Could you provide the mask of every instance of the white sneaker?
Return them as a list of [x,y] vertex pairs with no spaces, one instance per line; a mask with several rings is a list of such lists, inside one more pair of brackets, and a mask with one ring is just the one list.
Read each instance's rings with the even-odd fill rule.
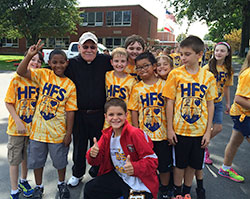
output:
[[82,177],[80,178],[78,178],[74,176],[73,176],[68,180],[67,185],[71,187],[75,187],[79,185],[79,184],[82,179]]

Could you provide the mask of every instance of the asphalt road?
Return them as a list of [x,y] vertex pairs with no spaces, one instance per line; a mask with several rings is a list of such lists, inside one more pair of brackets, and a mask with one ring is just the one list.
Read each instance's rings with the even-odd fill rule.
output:
[[[211,141],[209,148],[214,163],[210,166],[206,166],[204,170],[204,186],[206,189],[206,193],[207,199],[249,199],[250,197],[250,145],[247,141],[244,141],[240,147],[233,163],[233,168],[239,173],[245,177],[245,183],[237,183],[218,175],[218,171],[223,162],[224,150],[230,138],[233,123],[229,115],[224,115],[223,127],[223,131]],[[9,199],[10,187],[8,163],[6,158],[7,150],[7,138],[6,131],[8,119],[8,113],[4,104],[4,99],[10,80],[14,73],[12,72],[0,72],[0,199]],[[44,171],[44,181],[43,183],[45,187],[44,199],[58,199],[57,184],[57,172],[53,167],[49,156]],[[76,199],[83,198],[83,190],[84,184],[92,178],[87,174],[86,174],[83,180],[77,188],[70,189],[72,199]],[[231,99],[233,102],[233,97],[236,89],[238,73],[240,69],[240,65],[234,64],[235,75],[234,80],[234,85],[231,89]],[[71,175],[72,159],[72,144],[69,156],[69,164],[67,168],[66,179],[69,179]],[[31,185],[35,185],[32,171],[29,171],[28,179]],[[194,180],[191,192],[192,198],[196,198],[195,188],[196,186]]]

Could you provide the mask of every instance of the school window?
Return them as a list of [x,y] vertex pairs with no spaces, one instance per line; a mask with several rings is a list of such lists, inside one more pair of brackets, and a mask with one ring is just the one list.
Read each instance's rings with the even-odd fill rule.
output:
[[131,25],[131,11],[123,11],[123,25]]
[[102,43],[101,44],[103,43],[103,39],[98,37],[98,43]]
[[123,46],[126,38],[106,38],[105,41],[105,45],[108,49],[112,49],[116,47],[120,47]]
[[[69,38],[41,38],[42,42],[44,43],[44,47],[42,48],[60,48],[65,49],[69,47],[70,43],[70,42]],[[30,46],[29,43],[28,46]]]
[[109,26],[130,26],[131,24],[131,11],[110,11],[112,12],[107,12],[106,15],[106,25]]
[[112,26],[113,24],[113,20],[114,22],[113,17],[113,12],[107,12],[106,15],[106,25],[108,26]]
[[95,13],[93,12],[89,12],[88,15],[88,26],[94,26],[95,22]]
[[115,24],[113,25],[118,26],[122,25],[122,11],[118,11],[118,13],[116,10],[115,15]]
[[86,26],[102,26],[103,24],[103,12],[87,12],[85,13],[81,13],[80,16],[81,17],[83,18],[82,23],[79,25]]
[[107,48],[112,49],[113,47],[113,42],[112,38],[106,38],[106,42],[105,43]]
[[0,47],[5,47],[18,48],[19,46],[18,39],[16,38],[1,38],[0,41]]

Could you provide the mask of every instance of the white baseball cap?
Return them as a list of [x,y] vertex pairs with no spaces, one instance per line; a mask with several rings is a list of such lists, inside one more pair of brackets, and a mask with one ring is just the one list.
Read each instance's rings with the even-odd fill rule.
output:
[[83,45],[81,44],[83,44],[88,40],[92,40],[96,45],[98,43],[98,39],[97,38],[93,33],[89,32],[84,32],[86,33],[83,33],[79,39],[78,43],[79,41],[79,44]]

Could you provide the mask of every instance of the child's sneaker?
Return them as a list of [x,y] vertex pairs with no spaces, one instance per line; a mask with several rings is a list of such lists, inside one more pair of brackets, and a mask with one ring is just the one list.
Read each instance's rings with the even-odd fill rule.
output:
[[70,193],[67,187],[66,183],[61,183],[63,184],[58,185],[59,193],[59,198],[62,199],[69,199],[70,197]]
[[178,195],[174,198],[177,199],[185,199],[181,196],[183,195]]
[[42,199],[44,189],[40,187],[35,187],[34,190],[32,199]]
[[225,170],[224,171],[221,167],[218,172],[218,174],[222,176],[223,177],[229,178],[230,179],[236,182],[242,182],[244,181],[244,177],[239,175],[240,174],[236,173],[234,169],[232,167],[229,171],[229,169]]
[[210,158],[210,154],[207,147],[205,149],[205,164],[209,164],[209,165],[213,164],[213,162]]
[[171,188],[167,191],[167,195],[170,199],[174,198],[174,190],[175,189]]
[[18,188],[23,192],[23,196],[26,197],[31,197],[34,191],[31,187],[29,183],[28,182],[28,181],[21,182],[19,179]]
[[205,199],[206,198],[205,195],[205,189],[203,188],[200,189],[196,188],[197,198],[198,199]]
[[10,194],[10,199],[19,199],[19,194],[20,192],[15,193],[17,194]]
[[158,199],[170,199],[167,194],[167,192],[161,192],[159,189],[158,195]]
[[184,194],[186,195],[182,198],[185,199],[191,199],[191,195],[189,194]]

